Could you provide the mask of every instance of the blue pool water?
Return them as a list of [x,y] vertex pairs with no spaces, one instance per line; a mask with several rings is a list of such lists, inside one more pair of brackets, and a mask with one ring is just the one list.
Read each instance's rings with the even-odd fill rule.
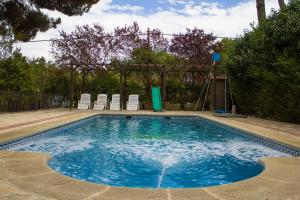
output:
[[54,157],[49,163],[50,167],[65,175],[86,181],[114,186],[120,186],[144,188],[187,188],[211,186],[235,182],[255,176],[263,171],[263,166],[257,162],[260,157],[283,156],[288,156],[287,154],[274,150],[252,141],[241,135],[235,130],[223,127],[213,123],[199,118],[183,117],[176,117],[168,119],[161,117],[135,117],[129,118],[118,116],[98,116],[81,123],[77,123],[64,129],[61,129],[54,134],[49,134],[21,145],[15,146],[13,150],[50,152]]

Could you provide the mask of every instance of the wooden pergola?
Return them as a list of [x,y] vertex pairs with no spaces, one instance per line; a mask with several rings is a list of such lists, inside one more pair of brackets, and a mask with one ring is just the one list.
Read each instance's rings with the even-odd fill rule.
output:
[[167,91],[166,92],[167,85],[166,78],[167,80],[168,73],[174,73],[178,72],[187,73],[196,73],[201,74],[204,78],[209,73],[210,69],[209,67],[202,65],[176,65],[150,64],[120,64],[116,67],[119,71],[120,75],[120,94],[123,105],[125,105],[126,99],[127,93],[126,95],[127,87],[127,76],[132,72],[154,72],[160,75],[161,80],[160,81],[161,93],[163,105],[166,101],[166,97]]
[[[166,101],[166,96],[167,92],[166,90],[167,86],[166,81],[168,73],[174,73],[178,72],[185,73],[196,73],[203,77],[203,80],[207,78],[209,73],[213,67],[206,65],[182,65],[160,64],[133,64],[129,63],[121,64],[123,63],[111,64],[93,64],[81,63],[74,66],[94,66],[95,68],[98,66],[104,66],[109,71],[118,71],[120,75],[120,96],[122,104],[121,106],[125,105],[126,101],[127,83],[127,77],[130,73],[135,72],[154,72],[160,75],[161,81],[160,80],[161,94],[163,103],[167,102]],[[216,91],[215,86],[213,91]],[[214,77],[214,82],[216,80]],[[212,95],[215,97],[217,95]],[[213,100],[215,102],[214,97]]]

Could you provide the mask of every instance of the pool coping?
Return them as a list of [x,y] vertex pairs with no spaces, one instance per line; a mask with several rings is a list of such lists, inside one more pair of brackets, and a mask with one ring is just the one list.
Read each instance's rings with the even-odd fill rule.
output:
[[[73,179],[60,174],[48,167],[47,163],[51,156],[43,153],[9,152],[5,151],[0,151],[0,195],[6,195],[6,197],[16,197],[21,195],[23,199],[30,197],[38,197],[48,199],[113,199],[128,199],[132,200],[137,199],[164,199],[168,200],[183,199],[198,199],[217,200],[244,199],[300,199],[300,192],[298,188],[300,188],[300,172],[296,169],[300,168],[300,157],[282,158],[265,158],[260,161],[265,165],[265,170],[259,175],[249,179],[234,183],[225,185],[195,189],[158,189],[154,190],[148,189],[138,189],[106,186],[90,183]],[[42,132],[50,128],[54,128],[68,124],[90,117],[101,114],[108,115],[152,115],[175,116],[192,116],[205,118],[211,120],[209,116],[204,117],[197,113],[183,113],[176,115],[169,113],[130,113],[126,112],[122,113],[108,112],[110,113],[90,112],[84,116],[74,117],[70,117],[64,122],[55,123],[44,126],[44,130],[31,128],[31,134]],[[216,122],[222,123],[228,126],[228,124],[221,120]],[[241,131],[245,132],[244,127],[240,128]],[[4,193],[2,194],[1,188],[4,188]]]

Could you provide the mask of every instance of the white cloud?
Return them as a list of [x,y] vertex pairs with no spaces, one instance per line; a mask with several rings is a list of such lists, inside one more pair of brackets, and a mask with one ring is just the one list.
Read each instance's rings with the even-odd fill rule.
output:
[[[73,31],[77,25],[81,25],[98,23],[104,26],[107,31],[111,31],[116,27],[131,24],[135,21],[138,22],[142,29],[146,30],[148,27],[161,29],[165,33],[172,33],[185,32],[185,28],[192,28],[196,27],[204,29],[207,33],[211,32],[218,36],[234,37],[243,33],[244,30],[249,28],[252,22],[257,22],[256,9],[256,5],[255,0],[250,0],[246,2],[237,4],[236,6],[228,8],[223,7],[217,3],[201,3],[197,4],[193,1],[184,1],[166,0],[172,3],[186,3],[183,10],[172,9],[168,10],[157,9],[155,13],[144,15],[140,12],[144,8],[126,5],[124,6],[113,4],[111,0],[101,0],[98,4],[93,7],[90,12],[81,16],[69,17],[57,12],[47,12],[54,17],[62,17],[62,24],[58,26],[58,29],[50,30],[45,33],[39,33],[36,38],[37,40],[42,39],[47,39],[59,36],[58,30],[63,30],[67,32]],[[52,57],[49,53],[50,50],[49,43],[45,42],[41,43],[36,43],[18,44],[19,47],[22,47],[22,53],[30,57],[34,57],[43,56],[47,58]],[[267,13],[270,13],[271,8],[279,9],[277,0],[266,0]],[[125,13],[119,12],[114,12],[115,10],[124,11],[130,11]]]
[[101,3],[98,4],[99,8],[99,10],[104,11],[126,11],[135,12],[139,12],[144,10],[144,8],[140,6],[134,6],[127,4],[126,5],[112,4],[112,0],[101,0]]

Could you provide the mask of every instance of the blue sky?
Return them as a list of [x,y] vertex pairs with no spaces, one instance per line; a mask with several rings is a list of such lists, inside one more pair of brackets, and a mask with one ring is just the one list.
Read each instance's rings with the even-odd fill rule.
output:
[[[178,10],[182,10],[188,4],[196,6],[199,5],[208,4],[206,5],[212,4],[216,4],[221,8],[228,8],[233,7],[241,3],[244,3],[248,1],[246,0],[148,0],[144,1],[138,0],[112,0],[112,4],[114,5],[136,7],[144,8],[138,12],[141,14],[146,15],[152,14],[159,11],[165,11],[172,10],[170,11]],[[120,13],[130,13],[130,10],[111,9],[115,12]]]
[[144,1],[138,0],[113,0],[111,3],[126,6],[124,5],[139,6],[144,8],[143,13],[144,14],[150,14],[155,12],[160,9],[165,10],[167,10],[171,8],[178,9],[183,9],[185,5],[183,2],[187,3],[189,2],[193,2],[195,6],[196,5],[198,4],[205,3],[211,4],[212,3],[216,3],[220,5],[220,7],[228,8],[247,1],[248,0],[204,0],[206,1],[200,0],[196,0],[192,1],[188,0],[177,1],[175,0],[171,1],[165,0],[148,0]]
[[[42,40],[59,37],[59,30],[63,30],[68,33],[74,30],[77,26],[81,26],[87,24],[91,25],[95,23],[102,25],[109,33],[119,26],[130,25],[136,21],[145,32],[149,28],[157,28],[166,33],[179,33],[185,32],[187,27],[191,29],[195,27],[203,29],[207,33],[212,33],[216,36],[223,37],[236,37],[243,34],[245,30],[250,29],[250,23],[257,24],[256,5],[256,0],[100,0],[97,4],[92,7],[89,12],[79,16],[69,17],[57,12],[47,11],[48,15],[54,17],[60,17],[62,22],[56,29],[52,29],[44,33],[39,33],[35,39]],[[21,49],[22,53],[30,57],[38,57],[42,56],[51,59],[50,49],[50,43],[28,43],[18,45]],[[267,13],[268,14],[272,8],[278,9],[278,0],[265,0]]]
[[[193,2],[196,6],[196,4],[207,3],[217,3],[226,8],[236,5],[243,2],[246,2],[246,0],[204,0],[206,1],[200,0],[196,0],[192,1],[188,0],[179,1],[173,0],[175,1],[161,0],[148,0],[144,1],[138,0],[115,0],[111,1],[115,4],[124,5],[140,6],[145,8],[145,12],[148,14],[157,11],[158,8],[161,8],[165,10],[170,8],[170,7],[174,8],[181,9],[185,6],[183,2],[189,3],[187,2]],[[183,3],[178,3],[178,2],[182,2]]]

